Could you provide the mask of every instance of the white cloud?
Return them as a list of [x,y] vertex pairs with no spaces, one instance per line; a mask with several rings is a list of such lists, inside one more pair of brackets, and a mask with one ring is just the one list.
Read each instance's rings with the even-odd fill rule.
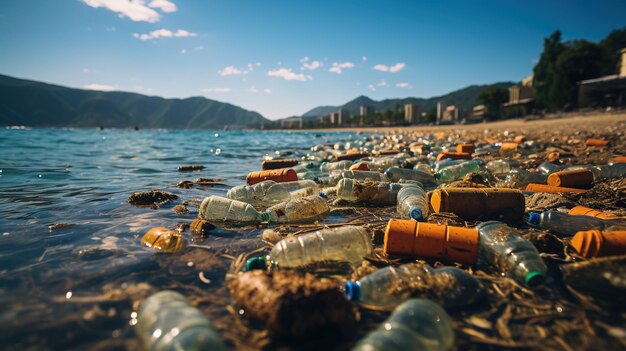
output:
[[401,83],[396,83],[395,86],[399,88],[403,88],[408,89],[412,88],[412,87],[409,83],[403,82],[399,82]]
[[404,63],[396,63],[395,65],[391,66],[387,66],[383,64],[378,64],[372,67],[375,70],[394,73],[401,71],[407,65]]
[[116,27],[107,27],[104,29],[108,32],[112,32],[116,31]]
[[387,87],[389,86],[387,82],[383,79],[381,79],[376,85],[380,87]]
[[164,12],[168,13],[177,11],[177,8],[175,4],[170,1],[166,0],[153,0],[147,5],[152,8],[157,8]]
[[207,88],[200,90],[204,93],[228,93],[232,91],[231,88],[217,87],[219,88]]
[[83,68],[83,73],[88,74],[90,71],[88,68]]
[[194,48],[196,51],[201,51],[205,49],[205,47],[203,46],[198,46]]
[[90,84],[83,86],[83,88],[88,90],[107,91],[112,91],[116,89],[114,86],[107,85],[101,84],[93,83],[91,84]]
[[[142,21],[151,23],[155,23],[159,21],[161,17],[161,15],[153,9],[145,5],[145,0],[81,0],[87,5],[94,8],[101,8],[101,7],[116,13],[121,17],[127,17],[134,21]],[[163,2],[157,0],[155,2]]]
[[342,74],[343,70],[343,69],[352,68],[354,67],[354,64],[351,62],[345,62],[341,63],[333,62],[332,65],[332,67],[327,71],[338,74]]
[[275,77],[283,78],[285,80],[289,80],[304,81],[311,80],[314,78],[313,77],[309,75],[299,74],[294,73],[291,68],[279,68],[281,69],[276,69],[268,71],[267,74],[268,76]]
[[226,67],[221,70],[218,71],[219,75],[222,76],[240,75],[243,74],[243,71],[231,65]]
[[260,62],[257,62],[254,64],[256,67],[260,67],[261,65],[261,63]]
[[194,37],[198,35],[195,33],[180,29],[174,32],[167,29],[159,29],[146,34],[133,33],[133,37],[137,38],[144,41],[147,40],[151,40],[159,38],[184,37]]
[[323,66],[323,62],[315,60],[309,62],[309,57],[305,57],[299,61],[302,63],[301,70],[315,70]]
[[253,93],[257,93],[262,92],[268,94],[272,93],[271,92],[271,89],[267,88],[260,90],[255,87],[256,86],[251,86],[248,90],[248,92]]
[[185,49],[183,49],[179,52],[183,55],[185,55],[187,52],[187,50]]
[[362,56],[361,60],[362,58],[362,61],[366,61],[369,59],[365,56]]
[[270,94],[272,92],[271,89],[267,88],[263,90],[265,93]]
[[368,90],[369,89],[372,91],[376,91],[376,89],[374,85],[373,84],[369,84],[368,86]]

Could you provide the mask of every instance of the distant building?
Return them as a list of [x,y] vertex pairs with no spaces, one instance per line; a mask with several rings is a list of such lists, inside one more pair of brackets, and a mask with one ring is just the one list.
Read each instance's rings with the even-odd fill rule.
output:
[[621,53],[620,67],[617,74],[582,81],[578,82],[579,87],[578,98],[578,105],[582,108],[588,107],[593,108],[618,107],[622,107],[626,106],[626,48],[622,48]]
[[409,124],[413,124],[417,122],[418,121],[419,113],[419,105],[410,103],[404,105],[404,122]]
[[372,115],[373,113],[374,115],[374,107],[372,106],[365,105],[361,105],[359,111],[359,116],[362,117],[367,117]]
[[303,118],[288,118],[290,119],[285,119],[280,121],[281,127],[282,128],[303,128]]
[[436,116],[436,120],[438,123],[441,119],[442,121],[443,114],[444,108],[445,110],[445,104],[444,106],[443,102],[437,102],[437,109]]
[[454,105],[449,105],[451,106],[447,106],[443,112],[442,118],[440,122],[447,123],[453,123],[457,121],[458,119],[459,113],[459,109]]
[[477,105],[472,108],[472,112],[470,116],[471,119],[481,119],[485,117],[486,115],[486,106],[483,104],[479,104],[481,105]]
[[337,111],[338,119],[338,125],[341,126],[342,126],[348,123],[350,116],[350,114],[348,110],[346,109],[340,109]]
[[509,101],[503,105],[505,115],[512,117],[520,117],[528,114],[532,108],[535,96],[535,92],[533,86],[535,76],[531,75],[524,78],[520,84],[509,87]]

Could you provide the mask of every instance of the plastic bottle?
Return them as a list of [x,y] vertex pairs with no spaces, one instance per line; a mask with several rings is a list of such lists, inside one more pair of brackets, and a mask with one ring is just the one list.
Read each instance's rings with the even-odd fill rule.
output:
[[146,350],[172,351],[179,350],[208,350],[219,351],[226,350],[226,347],[210,323],[199,310],[190,305],[182,295],[176,292],[167,290],[153,294],[142,302],[137,313],[136,326],[137,335],[143,344]]
[[537,167],[537,170],[541,173],[547,175],[558,171],[561,170],[561,167],[551,162],[544,162]]
[[330,211],[330,209],[325,199],[324,199],[318,195],[313,195],[301,198],[295,198],[290,200],[273,206],[267,209],[266,212],[269,216],[271,222],[282,223],[288,223],[312,221],[316,220],[321,216]]
[[563,187],[580,188],[589,187],[593,183],[594,179],[594,173],[587,169],[579,168],[580,169],[575,169],[555,172],[550,174],[547,179],[547,184],[551,186]]
[[212,195],[203,200],[199,208],[198,218],[206,220],[210,222],[235,222],[244,224],[249,223],[260,223],[270,220],[270,215],[267,213],[258,211],[251,205],[247,203],[218,196]]
[[302,197],[319,193],[319,188],[316,182],[312,180],[301,180],[297,181],[280,183],[279,184],[290,192],[292,196]]
[[408,169],[392,167],[386,170],[384,174],[392,181],[396,182],[402,179],[407,180],[415,180],[420,182],[424,184],[436,184],[437,182],[433,175],[428,173],[417,170]]
[[377,329],[370,333],[354,347],[352,351],[375,351],[398,350],[425,351],[447,351],[454,345],[454,331],[451,318],[439,305],[431,301],[423,299],[410,299],[397,307],[387,320],[380,325]]
[[272,180],[278,182],[283,182],[294,181],[298,180],[297,174],[295,170],[291,169],[276,169],[274,170],[268,170],[252,172],[247,175],[246,179],[247,185],[253,185],[260,182],[267,180]]
[[608,219],[604,219],[590,216],[580,215],[571,215],[556,211],[546,211],[541,213],[535,212],[529,212],[528,223],[539,228],[550,230],[565,236],[570,236],[579,231],[585,231],[594,229],[603,230],[612,227],[626,227],[626,219],[622,218]]
[[497,221],[489,221],[482,223],[475,228],[479,230],[479,255],[477,264],[478,268],[488,271],[495,271],[503,275],[506,275],[520,283],[525,284],[530,287],[535,287],[543,284],[546,276],[547,268],[533,244],[520,236],[517,230]]
[[328,173],[334,170],[346,170],[348,169],[354,164],[353,161],[345,160],[341,161],[333,162],[323,162],[320,167],[321,172],[326,172]]
[[383,171],[391,167],[399,167],[401,163],[401,160],[396,158],[388,157],[385,157],[381,158],[377,158],[367,162],[368,168],[373,171]]
[[626,177],[626,163],[616,163],[609,165],[603,165],[598,167],[599,169],[597,176],[598,179],[604,179],[621,178]]
[[531,172],[523,169],[512,169],[508,174],[505,179],[505,183],[511,186],[516,187],[522,187],[527,185],[530,183],[537,183],[541,184],[546,182],[547,176],[544,174]]
[[352,179],[365,181],[365,180],[386,182],[390,181],[388,177],[381,173],[376,171],[358,171],[348,170],[350,171],[334,172],[331,174],[331,178],[334,178],[338,181],[343,178],[348,178]]
[[380,182],[363,182],[348,178],[343,178],[337,184],[337,196],[338,198],[352,202],[369,202],[383,205],[384,204],[396,204],[398,192],[402,189],[403,185],[398,183]]
[[349,281],[344,283],[344,295],[350,300],[366,306],[390,310],[413,296],[427,297],[439,303],[446,308],[472,304],[484,295],[484,289],[480,282],[465,271],[454,267],[444,267],[435,269],[425,264],[412,263],[400,265],[396,267],[390,266],[380,269],[356,281]]
[[469,173],[479,171],[482,162],[477,160],[472,160],[470,161],[466,161],[462,163],[444,168],[440,170],[435,173],[435,178],[441,181],[452,181],[457,180],[462,178]]
[[401,218],[412,219],[419,221],[424,220],[428,217],[429,211],[429,204],[424,190],[422,186],[415,184],[410,184],[403,187],[397,194],[397,210],[401,217]]
[[412,168],[415,170],[416,170],[430,174],[433,174],[433,171],[431,167],[427,164],[423,163],[418,163]]
[[291,198],[291,194],[286,188],[281,186],[283,183],[278,183],[268,180],[249,186],[243,185],[234,187],[229,190],[226,195],[230,199],[236,200],[255,205],[270,205],[285,201]]
[[511,171],[515,167],[519,166],[519,162],[515,160],[511,159],[499,159],[497,160],[493,160],[487,163],[485,167],[494,175],[501,176],[505,175]]
[[434,189],[430,197],[431,207],[435,213],[444,212],[451,212],[464,219],[469,220],[485,219],[489,218],[503,220],[510,222],[522,222],[525,209],[525,198],[521,191],[516,189],[498,188],[451,188]]
[[588,258],[621,255],[626,254],[626,230],[603,231],[595,230],[583,231],[577,232],[571,240],[570,245],[582,256]]
[[286,238],[278,242],[266,257],[257,257],[249,259],[246,265],[246,270],[272,268],[294,268],[321,261],[338,261],[358,264],[362,262],[364,257],[371,255],[373,251],[373,247],[370,236],[364,227],[353,226],[344,226],[331,229],[327,229]]

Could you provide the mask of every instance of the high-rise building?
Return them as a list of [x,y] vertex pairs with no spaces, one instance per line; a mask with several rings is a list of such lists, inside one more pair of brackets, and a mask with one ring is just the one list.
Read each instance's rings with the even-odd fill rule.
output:
[[417,104],[409,103],[404,105],[404,119],[405,123],[412,124],[417,122],[418,121],[419,111],[419,107]]

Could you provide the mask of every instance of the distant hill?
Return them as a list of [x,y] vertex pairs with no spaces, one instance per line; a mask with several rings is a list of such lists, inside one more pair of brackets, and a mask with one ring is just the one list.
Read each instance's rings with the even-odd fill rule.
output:
[[183,99],[170,99],[125,92],[106,92],[76,89],[0,75],[0,125],[21,125],[37,127],[93,127],[97,126],[112,127],[170,128],[189,129],[205,129],[222,128],[227,125],[241,127],[245,126],[258,127],[269,121],[257,112],[249,111],[234,105],[199,97],[194,97]]
[[436,107],[437,102],[441,101],[448,105],[455,105],[463,110],[467,110],[480,103],[477,98],[483,89],[493,86],[507,88],[515,84],[514,82],[499,82],[494,84],[482,85],[472,85],[442,96],[427,98],[419,98],[411,97],[399,99],[389,99],[378,101],[373,100],[365,96],[360,96],[340,106],[320,106],[312,109],[303,114],[302,117],[311,118],[327,115],[340,109],[345,109],[354,115],[359,115],[359,110],[361,105],[373,106],[376,112],[384,112],[388,110],[395,110],[402,107],[408,103],[414,103],[419,105],[421,111],[429,111]]

